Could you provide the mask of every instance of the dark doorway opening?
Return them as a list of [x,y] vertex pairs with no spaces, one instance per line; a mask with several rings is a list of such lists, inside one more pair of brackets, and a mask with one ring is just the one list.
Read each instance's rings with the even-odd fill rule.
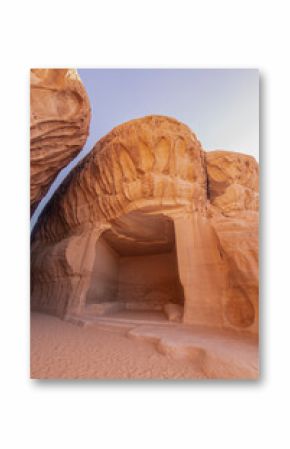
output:
[[97,243],[95,260],[90,287],[87,294],[87,305],[93,312],[95,304],[103,304],[103,309],[99,307],[94,310],[104,310],[104,314],[108,313],[117,316],[131,316],[137,319],[147,319],[151,317],[165,319],[164,309],[167,304],[175,304],[183,306],[184,302],[183,289],[179,280],[173,221],[161,214],[152,215],[140,211],[129,213],[114,222],[111,229],[105,232]]

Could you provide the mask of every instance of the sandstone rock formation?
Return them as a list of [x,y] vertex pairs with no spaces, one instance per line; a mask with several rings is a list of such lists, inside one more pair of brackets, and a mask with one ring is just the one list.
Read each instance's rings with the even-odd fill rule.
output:
[[103,304],[101,310],[112,309],[112,302],[120,302],[125,309],[148,310],[170,310],[170,303],[176,311],[183,307],[183,322],[188,323],[247,330],[258,333],[258,165],[253,158],[241,154],[221,151],[206,153],[197,138],[187,126],[171,118],[160,116],[149,116],[118,126],[98,142],[92,151],[73,171],[46,208],[33,236],[32,251],[32,308],[63,317],[85,315],[94,309],[93,304]]
[[228,267],[228,287],[224,313],[227,321],[234,326],[245,328],[254,324],[256,332],[258,332],[258,287],[259,283],[258,260],[258,250],[259,204],[258,165],[252,157],[237,153],[231,153],[223,151],[214,151],[206,154],[209,191],[209,195],[211,203],[209,213],[213,225],[217,233]]
[[31,110],[30,137],[31,171],[31,207],[32,213],[45,194],[58,172],[72,160],[82,148],[87,138],[89,130],[90,114],[89,100],[84,87],[76,71],[71,69],[31,69],[31,94],[30,104]]

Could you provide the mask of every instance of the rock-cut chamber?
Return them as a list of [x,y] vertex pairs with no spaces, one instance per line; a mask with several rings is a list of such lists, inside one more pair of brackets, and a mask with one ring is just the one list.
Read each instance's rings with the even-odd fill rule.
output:
[[127,214],[116,220],[112,225],[111,229],[105,232],[97,242],[95,248],[95,258],[89,287],[86,297],[86,310],[92,314],[102,312],[121,313],[126,309],[126,315],[131,314],[142,316],[143,312],[154,312],[154,316],[161,315],[165,305],[170,303],[184,305],[183,289],[179,280],[173,220],[160,214],[152,215],[138,210]]

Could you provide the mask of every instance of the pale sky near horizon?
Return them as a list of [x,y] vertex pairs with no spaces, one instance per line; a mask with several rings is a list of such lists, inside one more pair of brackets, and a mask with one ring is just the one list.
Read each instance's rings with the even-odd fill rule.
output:
[[40,203],[31,220],[31,227],[33,227],[42,209],[62,181],[71,170],[93,147],[97,141],[114,127],[129,120],[151,114],[166,115],[173,117],[189,126],[197,136],[206,151],[221,149],[249,154],[259,160],[259,72],[255,69],[77,69],[90,99],[92,114],[90,129],[90,134],[84,147],[77,157],[65,168],[61,171],[44,199]]

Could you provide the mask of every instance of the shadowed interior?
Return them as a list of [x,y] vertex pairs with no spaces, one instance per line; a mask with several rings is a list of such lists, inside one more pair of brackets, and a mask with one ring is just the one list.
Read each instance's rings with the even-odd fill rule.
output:
[[126,305],[127,309],[135,311],[157,311],[162,310],[163,305],[170,303],[179,304],[184,304],[183,289],[179,280],[173,223],[171,219],[160,214],[150,215],[140,211],[126,214],[114,222],[111,229],[105,232],[96,245],[95,261],[89,289],[87,295],[87,304],[95,304],[107,302],[118,302]]

